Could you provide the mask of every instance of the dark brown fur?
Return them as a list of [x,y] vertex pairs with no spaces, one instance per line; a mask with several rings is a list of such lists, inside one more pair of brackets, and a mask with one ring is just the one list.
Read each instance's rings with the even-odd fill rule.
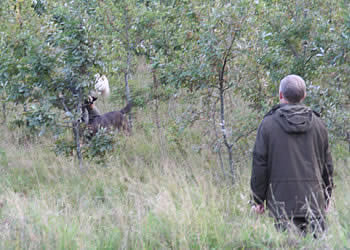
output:
[[91,104],[87,105],[87,109],[89,114],[89,120],[88,127],[90,131],[92,136],[96,134],[100,128],[112,129],[116,129],[126,131],[128,131],[128,126],[126,116],[126,114],[130,112],[131,110],[131,103],[127,104],[124,108],[119,111],[114,111],[110,112],[100,115],[96,115],[94,112],[94,103],[89,103]]

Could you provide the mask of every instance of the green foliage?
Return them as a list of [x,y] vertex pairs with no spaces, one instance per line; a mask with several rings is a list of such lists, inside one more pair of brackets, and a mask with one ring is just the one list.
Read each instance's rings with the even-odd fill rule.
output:
[[331,87],[327,88],[319,86],[309,85],[307,93],[308,93],[308,97],[305,102],[312,107],[315,111],[320,113],[321,117],[325,120],[327,127],[329,128],[332,141],[333,142],[340,139],[346,141],[346,136],[350,128],[350,113],[346,111],[346,107],[344,105],[346,102],[346,96],[343,89],[339,88],[335,89]]
[[[347,105],[350,97],[346,86],[349,82],[348,71],[348,59],[345,55],[349,49],[348,43],[343,42],[349,38],[349,14],[342,11],[350,6],[346,1],[306,1],[260,1],[255,5],[256,15],[250,20],[257,25],[254,29],[250,28],[251,32],[245,34],[244,40],[247,42],[240,67],[244,70],[243,76],[245,83],[236,87],[237,93],[242,93],[246,100],[252,102],[251,106],[259,111],[266,112],[274,104],[278,102],[277,94],[280,80],[288,74],[298,74],[304,78],[308,87],[307,97],[305,102],[321,114],[331,132],[331,137],[337,140],[344,140],[349,129]],[[245,70],[244,64],[248,66]]]
[[[27,121],[36,132],[41,133],[48,127],[61,126],[62,117],[58,114],[63,110],[66,114],[65,122],[73,125],[81,116],[79,107],[92,85],[94,72],[102,72],[111,75],[111,79],[123,79],[116,74],[135,73],[136,55],[144,55],[155,79],[152,87],[144,85],[140,87],[130,82],[133,87],[131,95],[134,100],[135,107],[145,107],[155,100],[166,101],[176,93],[173,87],[186,89],[191,92],[220,87],[224,91],[232,87],[259,111],[264,112],[277,101],[278,84],[280,79],[288,73],[298,74],[306,79],[311,90],[307,103],[317,110],[333,110],[322,114],[336,139],[343,138],[348,130],[346,104],[349,98],[347,58],[350,16],[345,10],[348,6],[346,1],[333,2],[329,1],[256,1],[252,4],[244,0],[233,3],[222,1],[211,2],[169,1],[68,1],[56,2],[40,0],[34,1],[3,1],[1,5],[2,18],[0,48],[2,55],[0,77],[2,102],[22,103],[28,106],[37,105],[42,111],[27,110],[20,119]],[[112,99],[116,101],[125,98],[122,81],[117,80]],[[311,85],[329,91],[327,95],[312,90]],[[45,117],[35,121],[34,115]],[[330,5],[330,11],[324,10]]]
[[129,1],[121,1],[107,0],[99,3],[96,9],[96,17],[100,26],[99,40],[101,41],[100,48],[104,48],[100,52],[104,59],[98,63],[99,67],[108,72],[111,76],[120,74],[129,71],[133,72],[134,70],[135,63],[133,55],[133,51],[139,39],[135,24],[138,14],[138,8],[135,0]]
[[56,113],[53,112],[50,108],[50,104],[44,105],[45,106],[40,106],[33,104],[28,111],[24,113],[24,114],[26,118],[26,125],[29,130],[33,133],[37,134],[40,136],[44,134],[46,130],[47,129],[51,129],[52,127],[53,129],[56,124]]
[[[146,85],[137,85],[133,80],[129,81],[129,82],[131,89],[131,94],[132,98],[133,108],[144,108],[153,100],[152,98],[153,92],[151,88],[145,84]],[[119,85],[113,87],[113,90],[111,94],[110,100],[114,103],[119,105],[123,105],[125,101],[121,101],[126,99],[125,91],[124,90],[124,86],[120,84],[117,84]]]
[[[85,159],[92,161],[99,164],[105,165],[109,158],[113,155],[119,152],[119,148],[121,141],[115,131],[110,131],[104,128],[99,129],[97,133],[92,137],[87,127],[82,126],[81,130],[84,141],[86,141],[82,145],[82,154]],[[55,145],[54,152],[58,155],[63,155],[67,157],[73,156],[74,152],[76,146],[74,141],[63,136],[59,136],[55,141]]]
[[[116,136],[114,131],[108,131],[108,130],[104,128],[100,128],[96,134],[90,139],[83,153],[84,156],[89,159],[95,159],[99,163],[105,163],[106,159],[111,153],[115,151],[118,144],[116,143],[117,141]],[[88,130],[87,133],[89,133]]]
[[73,141],[71,140],[69,140],[61,136],[55,140],[55,146],[53,151],[54,151],[56,155],[63,155],[67,157],[72,156],[75,148],[75,145]]
[[[45,1],[33,1],[30,7],[27,2],[19,1],[15,4],[16,12],[16,17],[19,23],[14,36],[6,36],[0,44],[5,53],[0,73],[2,95],[7,101],[24,104],[25,108],[29,104],[31,108],[22,114],[26,125],[31,132],[43,134],[48,127],[59,133],[63,131],[58,127],[76,127],[81,115],[81,107],[83,100],[83,96],[86,96],[92,84],[92,77],[90,73],[98,62],[100,42],[94,36],[98,34],[99,29],[95,26],[96,1],[83,2],[65,1],[58,3],[54,7],[47,5]],[[62,120],[62,110],[67,116],[64,122],[58,120]],[[58,142],[60,152],[65,143]],[[31,15],[35,11],[36,16]],[[72,150],[68,146],[67,151]],[[9,19],[12,14],[8,14]]]
[[32,3],[31,7],[32,7],[37,14],[37,15],[41,16],[43,14],[47,11],[46,6],[47,4],[45,0],[33,0]]

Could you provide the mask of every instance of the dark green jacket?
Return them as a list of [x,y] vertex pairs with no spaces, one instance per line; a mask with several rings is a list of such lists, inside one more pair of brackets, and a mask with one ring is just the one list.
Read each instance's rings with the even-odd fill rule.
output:
[[282,104],[274,107],[265,117],[259,127],[253,153],[253,165],[251,181],[251,187],[255,202],[260,205],[266,200],[267,206],[274,217],[306,217],[311,213],[317,216],[322,215],[330,197],[333,185],[332,177],[333,175],[333,165],[328,143],[328,134],[325,126],[316,113],[310,109],[303,105],[297,104],[293,105],[287,104]]

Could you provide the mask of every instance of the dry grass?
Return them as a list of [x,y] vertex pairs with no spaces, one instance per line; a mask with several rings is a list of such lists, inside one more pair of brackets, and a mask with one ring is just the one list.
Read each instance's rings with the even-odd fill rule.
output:
[[277,248],[290,249],[300,248],[305,249],[323,248],[334,249],[349,247],[349,210],[350,196],[347,191],[350,187],[347,181],[350,176],[348,166],[338,160],[337,167],[335,202],[329,216],[329,232],[317,241],[311,237],[301,238],[295,235],[277,233],[270,218],[251,214],[248,204],[249,196],[249,163],[241,172],[238,182],[233,186],[217,174],[218,170],[213,155],[208,151],[181,156],[180,152],[170,151],[171,147],[159,148],[157,135],[150,137],[143,133],[136,133],[123,144],[124,150],[110,157],[105,167],[87,163],[87,171],[83,174],[75,167],[72,159],[56,157],[50,150],[50,141],[45,139],[39,144],[30,144],[25,147],[4,143],[12,134],[2,127],[1,145],[2,157],[0,191],[0,248],[7,249],[17,248],[34,249],[44,248],[53,249],[160,249],[168,248],[187,249]]

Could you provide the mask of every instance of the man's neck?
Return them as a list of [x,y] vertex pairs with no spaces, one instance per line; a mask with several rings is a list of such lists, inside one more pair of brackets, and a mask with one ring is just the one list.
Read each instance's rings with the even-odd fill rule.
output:
[[289,102],[288,101],[284,99],[280,99],[280,104],[289,104]]

